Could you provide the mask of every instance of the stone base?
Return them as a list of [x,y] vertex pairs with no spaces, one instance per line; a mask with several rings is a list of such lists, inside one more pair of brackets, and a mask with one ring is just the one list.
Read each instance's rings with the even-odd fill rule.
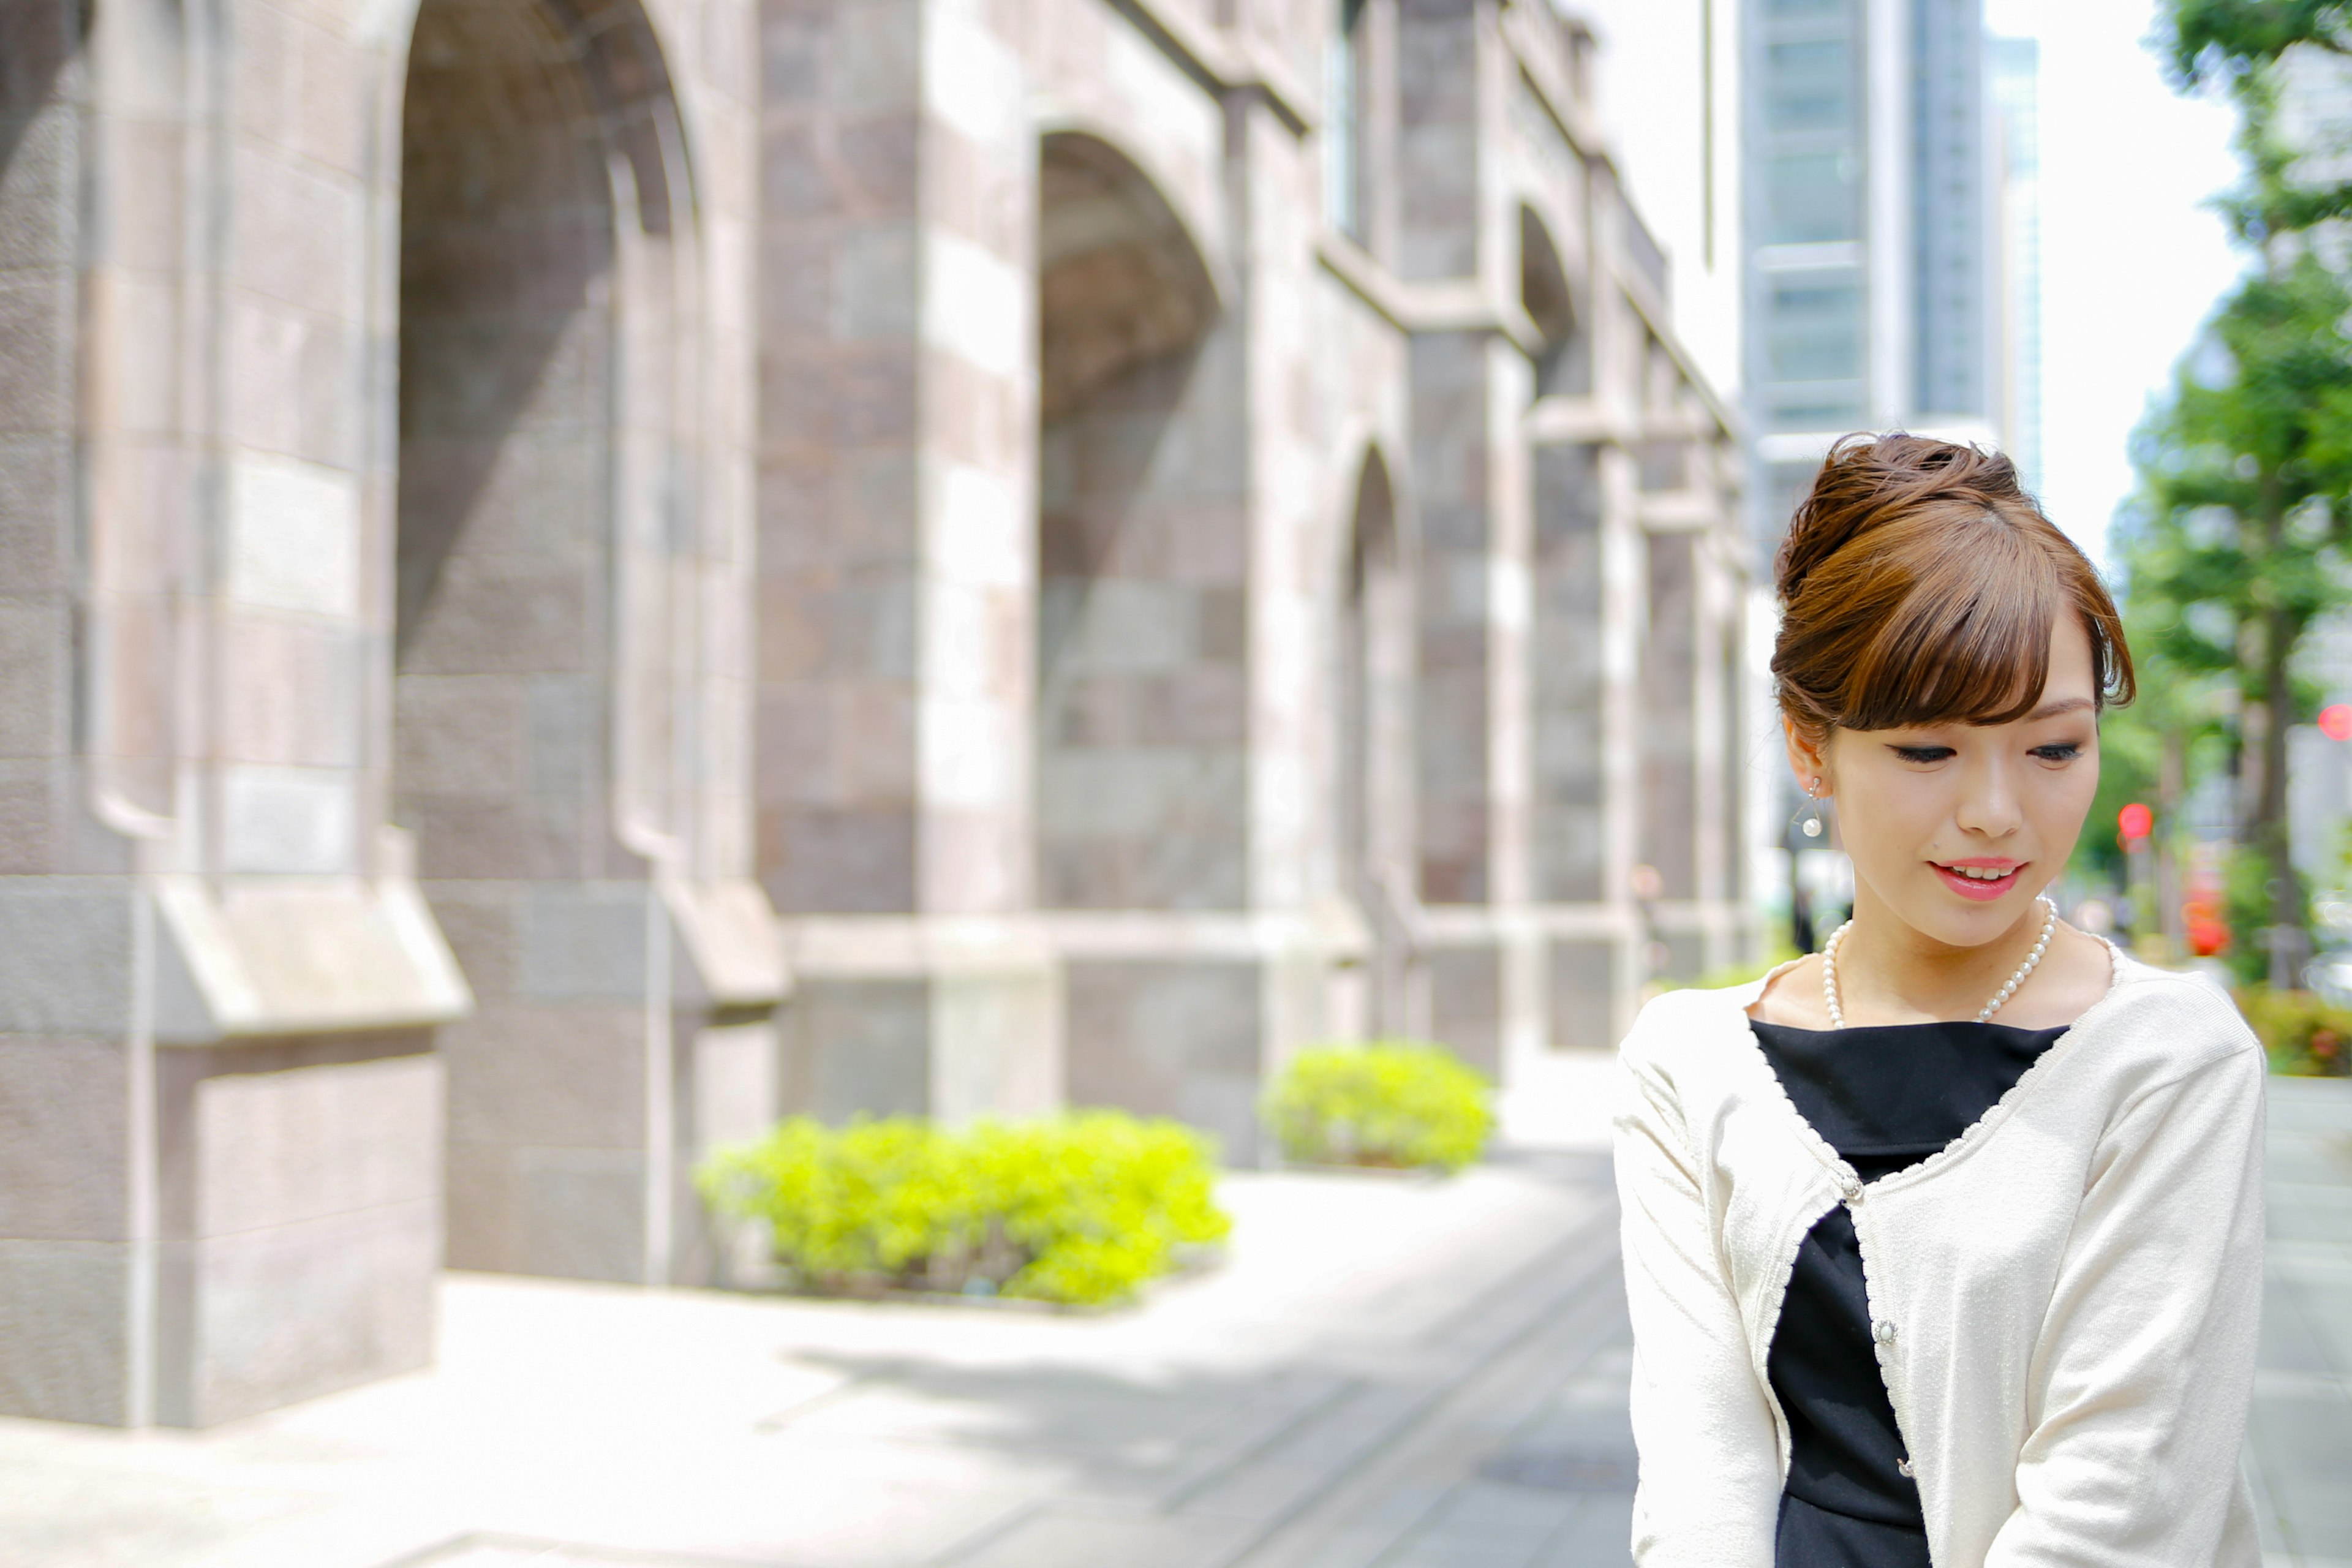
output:
[[442,1070],[430,1026],[465,1009],[466,991],[414,892],[396,872],[375,880],[205,884],[177,877],[8,879],[0,892],[0,1415],[124,1426],[210,1426],[425,1364],[432,1354],[434,1282],[441,1265]]
[[1659,905],[1646,921],[1635,906],[1557,904],[1503,909],[1450,905],[1429,910],[1425,956],[1432,1000],[1432,1036],[1508,1086],[1528,1053],[1614,1049],[1631,1026],[1644,996],[1654,990],[1694,984],[1706,975],[1744,962],[1760,937],[1752,915],[1734,904],[1691,901]]
[[156,1420],[169,1426],[206,1426],[428,1364],[432,1358],[435,1289],[442,1256],[440,1169],[444,1081],[429,1033],[420,1032],[163,1051],[158,1060],[161,1239],[157,1286]]
[[[129,1214],[121,1049],[111,1047],[91,1088],[106,1103],[49,1087],[43,1108],[62,1123],[113,1121],[79,1173],[51,1172],[51,1201],[80,1190],[90,1237],[0,1240],[0,1415],[110,1425],[207,1426],[428,1364],[432,1354],[435,1289],[441,1261],[440,1161],[442,1077],[428,1033],[295,1039],[157,1052],[158,1210],[152,1243],[136,1239]],[[8,1049],[16,1066],[50,1047],[20,1038]]]
[[1070,1096],[1074,1104],[1114,1106],[1140,1114],[1178,1118],[1217,1137],[1225,1163],[1253,1168],[1265,1157],[1257,1105],[1269,1068],[1265,967],[1258,961],[1178,958],[1076,960],[1069,964]]
[[718,1144],[753,1136],[780,1108],[773,1009],[785,986],[771,916],[749,883],[587,882],[429,882],[426,891],[475,991],[477,1013],[442,1033],[450,1072],[447,1217],[452,1268],[615,1282],[695,1284],[715,1283],[724,1268],[691,1183],[694,1167]]
[[1297,1049],[1325,1041],[1360,1038],[1370,1018],[1370,935],[1353,907],[1338,900],[1311,909],[1252,914],[1059,913],[1050,917],[1066,973],[1069,1097],[1073,1104],[1113,1106],[1140,1114],[1178,1118],[1217,1137],[1225,1163],[1244,1169],[1268,1163],[1274,1152],[1264,1133],[1258,1103],[1270,1079]]
[[796,991],[782,1017],[785,1110],[837,1121],[856,1114],[932,1116],[953,1124],[981,1115],[1017,1116],[1047,1112],[1064,1102],[1062,965],[1034,922],[1016,917],[835,917],[792,920],[783,926]]

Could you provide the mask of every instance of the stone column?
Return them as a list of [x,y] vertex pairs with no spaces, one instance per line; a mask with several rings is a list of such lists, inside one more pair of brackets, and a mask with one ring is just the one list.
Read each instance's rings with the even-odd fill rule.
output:
[[[35,3],[0,11],[0,1413],[120,1425],[206,1425],[420,1364],[430,1355],[433,1280],[440,1258],[440,1069],[431,1029],[466,1011],[465,985],[368,803],[367,667],[383,650],[369,614],[367,387],[364,127],[373,91],[363,48],[257,4],[236,7],[233,56],[135,7],[75,8]],[[232,80],[245,85],[215,141],[201,130]],[[298,80],[315,113],[290,115]]]
[[1046,1108],[1061,1098],[1058,971],[1033,919],[1031,741],[1035,577],[1033,237],[1036,150],[1028,130],[1020,59],[985,9],[966,0],[764,0],[763,65],[757,754],[759,875],[783,919],[801,990],[787,1028],[787,1100],[793,1108],[835,1117],[857,1110],[961,1115]]

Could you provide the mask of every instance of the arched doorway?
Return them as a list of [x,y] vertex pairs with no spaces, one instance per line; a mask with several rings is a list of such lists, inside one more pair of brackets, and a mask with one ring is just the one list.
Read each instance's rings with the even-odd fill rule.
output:
[[1535,362],[1537,396],[1589,395],[1592,386],[1589,337],[1580,331],[1574,296],[1557,247],[1546,226],[1531,206],[1519,209],[1521,305],[1541,337]]
[[1376,450],[1367,455],[1358,475],[1339,584],[1334,679],[1337,730],[1333,799],[1339,888],[1363,912],[1374,937],[1367,1023],[1376,1035],[1408,1035],[1426,1030],[1425,1004],[1415,983],[1419,909],[1412,883],[1412,703],[1416,655],[1411,582],[1401,547],[1395,495],[1388,467]]
[[1040,169],[1040,552],[1038,681],[1039,901],[1048,908],[1239,908],[1245,900],[1245,531],[1239,478],[1243,437],[1235,399],[1217,395],[1231,376],[1232,347],[1213,331],[1220,309],[1210,274],[1183,226],[1146,175],[1108,143],[1075,132],[1045,139]]
[[694,470],[676,437],[678,331],[668,293],[688,216],[668,81],[653,33],[633,0],[577,6],[543,0],[421,0],[410,50],[403,122],[393,816],[415,837],[419,879],[476,993],[477,1015],[441,1036],[449,1084],[447,1256],[458,1267],[622,1280],[666,1278],[680,1205],[670,1059],[669,942],[655,879],[660,834],[686,825],[668,784],[681,764],[668,678],[676,571],[695,547]]

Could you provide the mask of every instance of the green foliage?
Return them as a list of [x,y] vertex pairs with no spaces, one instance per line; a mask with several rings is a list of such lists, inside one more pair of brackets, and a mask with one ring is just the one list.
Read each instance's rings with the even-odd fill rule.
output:
[[2247,781],[2234,840],[2261,861],[2231,871],[2231,963],[2257,972],[2267,962],[2261,931],[2308,919],[2291,865],[2286,826],[2286,731],[2319,701],[2298,667],[2311,626],[2352,602],[2352,342],[2345,330],[2352,295],[2312,231],[2352,216],[2352,185],[2338,177],[2342,148],[2299,142],[2280,112],[2284,58],[2292,52],[2347,55],[2352,41],[2352,0],[2161,0],[2158,40],[2181,87],[2226,90],[2237,110],[2244,179],[2220,205],[2254,265],[2218,307],[2183,361],[2171,393],[2134,441],[2141,489],[2116,529],[2115,553],[2126,568],[2123,606],[2141,675],[2139,709],[2109,723],[2102,739],[2106,776],[2074,868],[2114,884],[2124,879],[2110,825],[2125,799],[2142,798],[2158,809],[2158,837],[2179,843],[2178,810],[2204,777],[2222,769]]
[[2104,784],[2084,855],[2091,867],[2114,873],[2103,838],[2125,788],[2147,785],[2148,766],[2166,743],[2225,763],[2233,754],[2253,768],[2264,787],[2249,793],[2237,839],[2268,858],[2276,901],[2252,929],[2302,921],[2301,905],[2292,898],[2286,822],[2286,730],[2316,705],[2295,667],[2305,636],[2316,619],[2352,602],[2346,556],[2352,541],[2352,342],[2343,330],[2352,294],[2311,255],[2245,278],[2215,312],[2201,350],[2187,357],[2169,403],[2156,412],[2135,442],[2141,488],[2116,542],[2126,567],[2126,612],[2148,702],[2146,715],[2112,725],[2105,746],[2116,778]]
[[[2142,698],[2130,706],[2107,711],[2100,720],[2100,773],[2097,791],[2068,865],[2087,881],[2121,889],[2129,883],[2125,856],[2117,833],[2118,815],[2125,805],[2137,802],[2156,806],[2163,737],[2156,696],[2157,683],[2142,661]],[[2159,832],[2171,825],[2159,823]]]
[[2292,872],[2283,899],[2268,857],[2242,846],[2231,854],[2223,870],[2223,916],[2232,938],[2222,957],[2239,984],[2252,987],[2265,983],[2270,973],[2271,950],[2265,936],[2283,907],[2298,914],[2297,923],[2309,930],[2309,892],[2300,873]]
[[768,1222],[776,1258],[807,1285],[833,1292],[890,1288],[1013,1296],[1077,1304],[1115,1302],[1175,1266],[1183,1248],[1216,1242],[1231,1226],[1213,1200],[1213,1143],[1182,1124],[1097,1110],[1011,1123],[983,1121],[956,1131],[914,1118],[861,1121],[835,1130],[806,1118],[786,1121],[758,1142],[720,1152],[697,1173],[705,1198],[720,1214]]
[[1769,935],[1767,956],[1759,961],[1730,964],[1700,976],[1694,985],[1698,989],[1725,989],[1759,979],[1780,965],[1801,956],[1790,942],[1785,920],[1775,922]]
[[2309,991],[2276,991],[2252,984],[2235,993],[2239,1006],[2265,1048],[2273,1072],[2300,1076],[2342,1076],[2352,1071],[2352,1011],[2331,1005]]
[[2170,36],[2165,40],[2174,69],[2184,85],[2196,86],[2216,79],[2231,83],[2271,64],[2290,47],[2300,43],[2343,54],[2347,33],[2352,33],[2352,6],[2344,0],[2171,0],[2168,7]]
[[2247,179],[2237,191],[2216,204],[2242,238],[2258,245],[2352,216],[2352,184],[2334,175],[2326,156],[2340,149],[2296,146],[2278,132],[2278,63],[2291,51],[2352,55],[2352,7],[2343,0],[2168,0],[2160,15],[2164,48],[2178,84],[2189,91],[2214,85],[2227,89],[2241,111],[2238,142],[2247,164]]
[[1454,1171],[1471,1163],[1482,1152],[1493,1128],[1492,1082],[1442,1047],[1407,1042],[1376,1042],[1362,1046],[1335,1046],[1304,1050],[1292,1059],[1266,1096],[1264,1110],[1286,1159],[1300,1163]]

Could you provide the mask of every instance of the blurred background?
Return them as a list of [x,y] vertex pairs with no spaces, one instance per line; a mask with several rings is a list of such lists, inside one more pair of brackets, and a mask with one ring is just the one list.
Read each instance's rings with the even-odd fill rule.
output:
[[2116,587],[2140,665],[2142,700],[2105,719],[2103,793],[2057,894],[2075,921],[2231,986],[2273,1058],[2276,1315],[2250,1462],[2278,1562],[2352,1562],[2338,1456],[2352,1445],[2352,1102],[2335,1091],[2352,1054],[2352,37],[2343,6],[2207,0],[0,0],[0,1562],[52,1564],[1268,1564],[1622,1563],[1632,1474],[1606,1139],[1615,1042],[1658,989],[1745,979],[1825,938],[1852,900],[1852,870],[1788,779],[1769,692],[1771,555],[1792,503],[1838,436],[1897,426],[2000,447]]

